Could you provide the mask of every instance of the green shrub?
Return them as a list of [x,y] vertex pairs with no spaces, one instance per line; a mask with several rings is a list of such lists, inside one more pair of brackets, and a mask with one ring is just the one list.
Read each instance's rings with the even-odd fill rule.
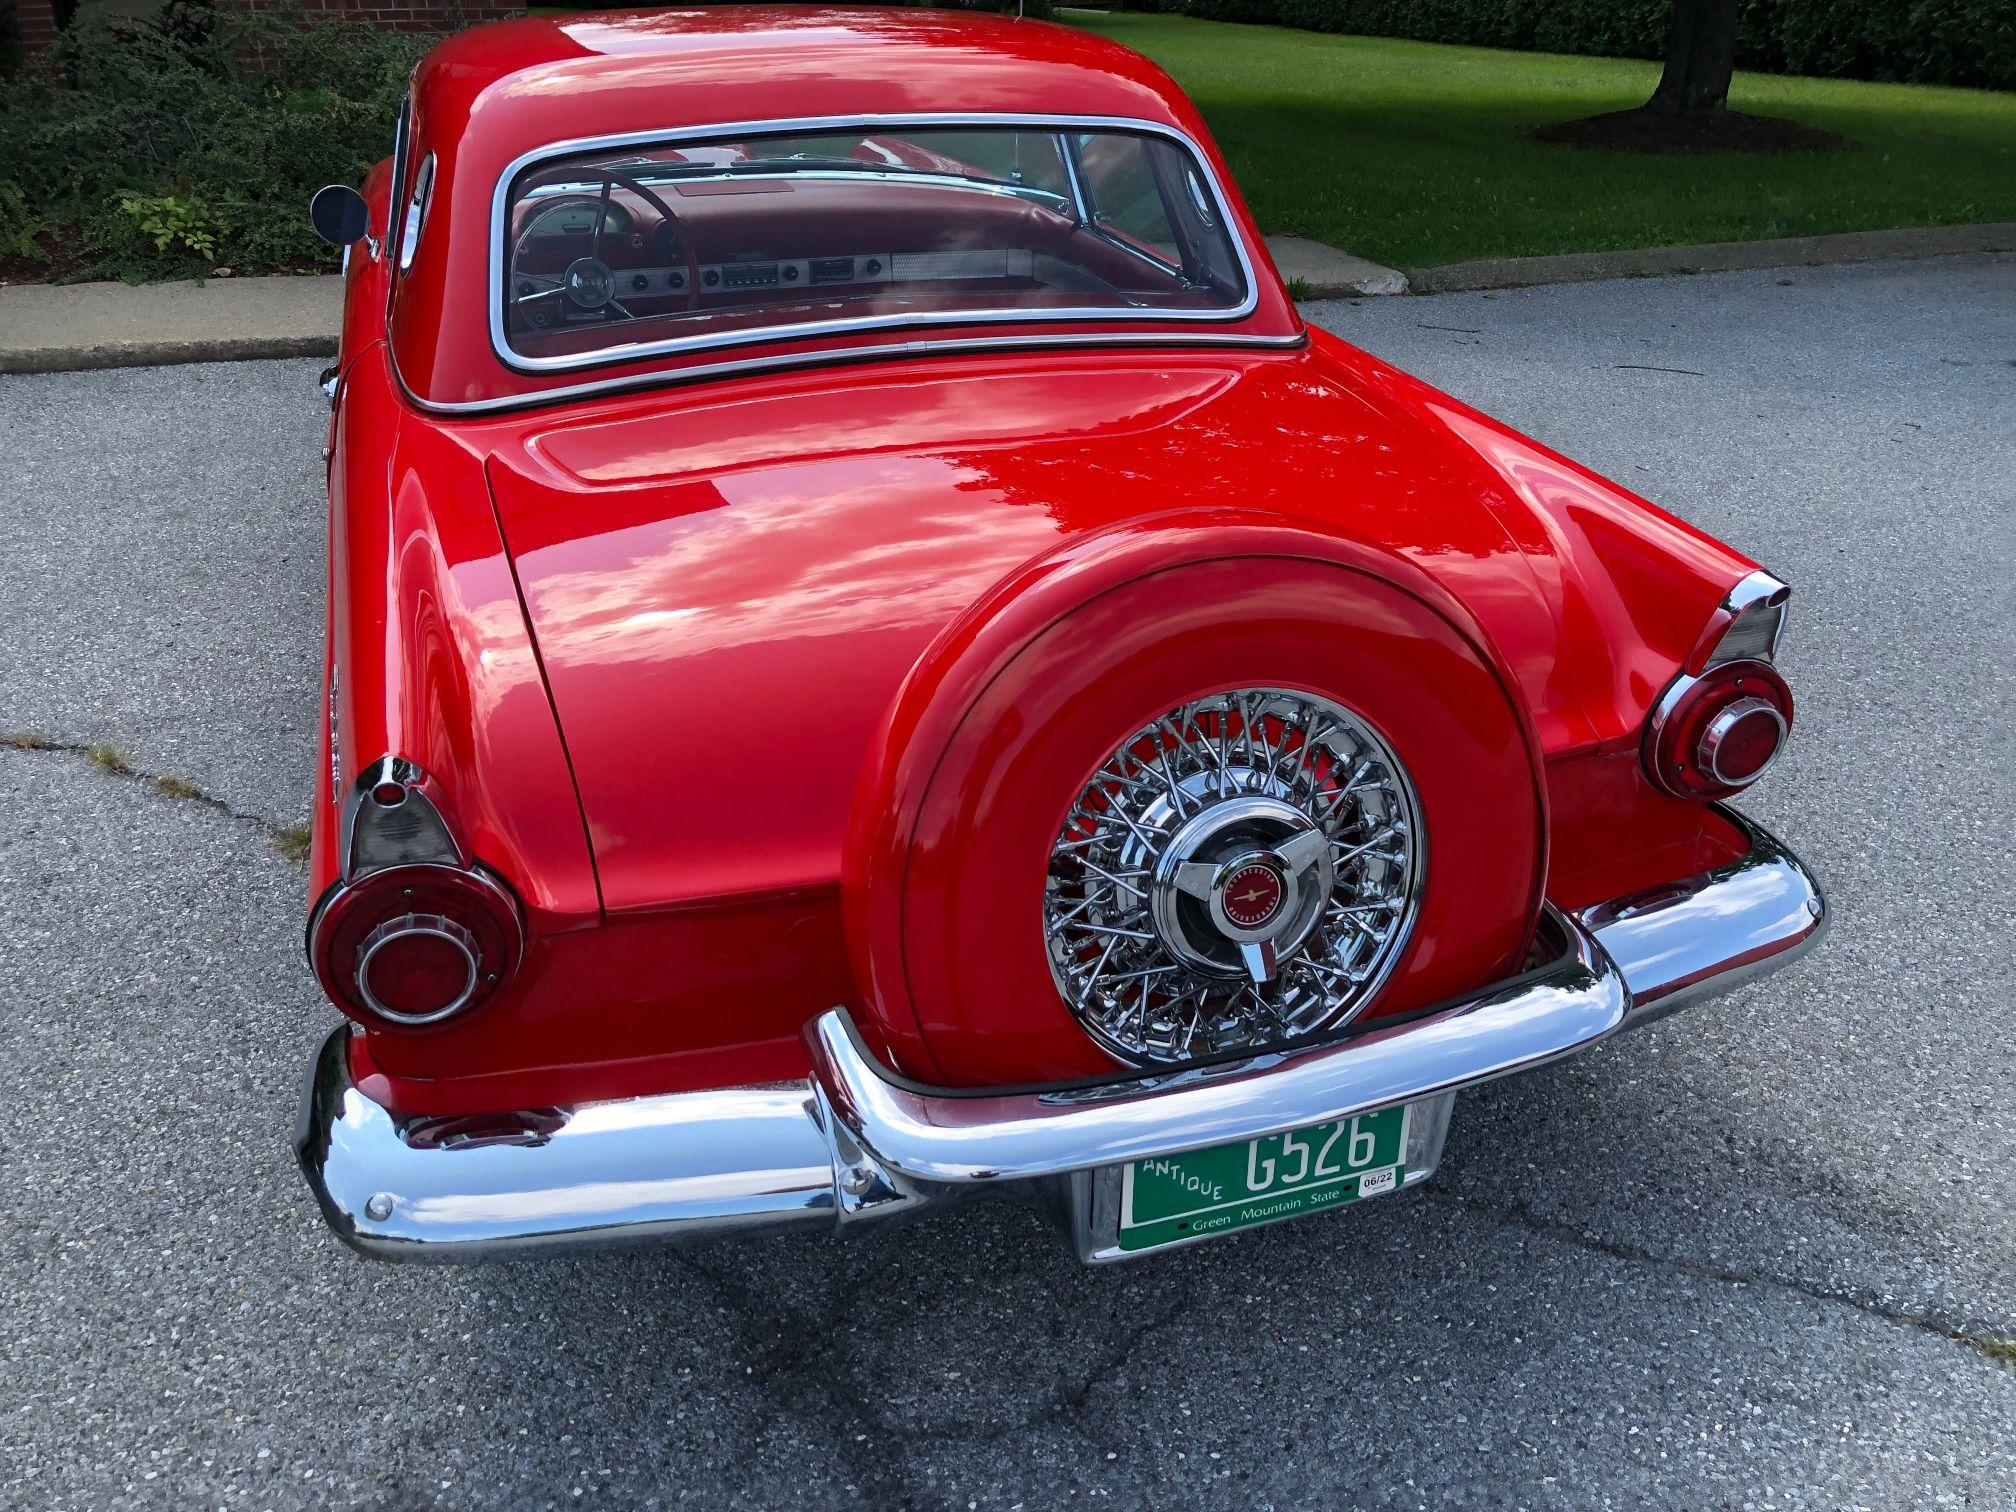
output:
[[[212,8],[203,0],[171,0],[152,22],[78,23],[67,28],[56,47],[0,78],[0,259],[49,264],[84,275],[141,278],[199,275],[218,266],[242,272],[334,263],[334,253],[311,232],[304,209],[313,190],[329,182],[355,183],[390,149],[397,106],[413,67],[437,38],[382,30],[363,22],[291,7],[257,12]],[[945,5],[1013,11],[1016,0],[938,0]],[[1024,0],[1028,16],[1049,14],[1050,0]]]
[[149,244],[155,254],[191,253],[212,264],[244,204],[242,199],[220,202],[172,195],[147,195],[122,191],[117,197],[118,214],[112,222],[131,228],[126,250],[137,253]]
[[[1761,71],[2008,89],[2016,86],[2016,0],[1746,0],[1739,18],[1738,65]],[[1577,54],[1663,58],[1672,0],[1175,0],[1174,8],[1205,19],[1275,23],[1319,31],[1402,37],[1435,42]]]
[[384,31],[353,21],[291,11],[254,13],[170,7],[157,22],[108,26],[81,22],[67,29],[57,46],[0,84],[0,254],[36,261],[50,232],[73,249],[81,270],[104,277],[188,276],[219,265],[245,271],[331,262],[333,253],[313,235],[304,211],[309,194],[328,181],[356,183],[389,150],[397,105],[411,70],[434,38]]

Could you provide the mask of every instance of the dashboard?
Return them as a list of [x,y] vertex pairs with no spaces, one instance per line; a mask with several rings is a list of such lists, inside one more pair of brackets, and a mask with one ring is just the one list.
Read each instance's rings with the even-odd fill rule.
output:
[[605,234],[624,235],[630,232],[634,224],[633,216],[620,204],[612,201],[605,203],[577,197],[554,205],[532,218],[522,234],[527,237],[592,237],[595,232],[598,207],[603,215],[602,228]]
[[985,190],[949,195],[945,184],[768,175],[664,185],[665,206],[623,182],[608,196],[574,185],[548,203],[524,205],[506,265],[506,339],[563,342],[569,354],[619,339],[591,335],[611,323],[691,317],[693,331],[785,330],[820,321],[905,317],[934,309],[988,316],[1087,305],[1119,311],[1146,308],[1154,301],[1208,303],[1214,296],[1186,285],[1180,272],[1042,204]]

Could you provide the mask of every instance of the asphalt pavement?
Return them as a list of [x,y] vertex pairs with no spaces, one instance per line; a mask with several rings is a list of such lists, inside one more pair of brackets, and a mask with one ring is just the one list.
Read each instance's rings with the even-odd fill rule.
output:
[[839,1244],[800,1239],[456,1270],[375,1266],[325,1233],[287,1148],[301,1074],[334,1017],[299,962],[304,877],[285,852],[317,771],[315,706],[324,575],[320,451],[327,420],[311,360],[0,377],[0,1502],[23,1507],[740,1505],[1115,1506],[2005,1507],[2016,1497],[2016,1017],[2011,1008],[2016,790],[2010,646],[2016,643],[2016,259],[2000,256],[1318,304],[1311,316],[1734,541],[1796,586],[1784,664],[1800,700],[1792,754],[1746,806],[1800,850],[1837,909],[1827,947],[1780,976],[1565,1064],[1461,1099],[1440,1177],[1424,1189],[1131,1266],[1085,1272],[1035,1218],[1001,1205]]

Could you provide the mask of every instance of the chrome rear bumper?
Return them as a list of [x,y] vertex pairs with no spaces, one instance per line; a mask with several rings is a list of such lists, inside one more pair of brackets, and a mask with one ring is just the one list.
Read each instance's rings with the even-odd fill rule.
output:
[[[809,1227],[840,1229],[1001,1189],[1036,1197],[1067,1218],[1084,1260],[1119,1258],[1101,1230],[1090,1172],[1119,1163],[1260,1136],[1431,1098],[1545,1064],[1786,964],[1819,942],[1827,919],[1822,893],[1802,863],[1765,831],[1730,812],[1750,838],[1750,853],[1725,868],[1565,915],[1550,908],[1543,928],[1561,948],[1554,961],[1427,1015],[1321,1047],[1088,1087],[980,1094],[920,1087],[895,1078],[866,1051],[844,1009],[829,1010],[806,1028],[812,1070],[806,1081],[665,1095],[487,1120],[482,1138],[454,1143],[396,1119],[350,1082],[345,1028],[325,1042],[304,1097],[295,1145],[306,1176],[333,1230],[360,1252],[393,1260],[468,1261],[535,1250]],[[1409,1163],[1409,1180],[1427,1176],[1439,1155],[1441,1117],[1430,1118],[1434,1146]]]

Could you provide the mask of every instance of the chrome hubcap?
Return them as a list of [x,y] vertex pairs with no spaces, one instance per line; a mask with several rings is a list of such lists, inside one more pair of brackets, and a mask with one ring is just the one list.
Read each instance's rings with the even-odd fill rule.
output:
[[1158,941],[1171,956],[1196,969],[1222,975],[1248,974],[1255,982],[1272,981],[1281,961],[1302,946],[1319,923],[1322,905],[1335,883],[1327,837],[1306,812],[1272,796],[1240,795],[1213,802],[1202,792],[1193,795],[1206,805],[1176,828],[1154,863],[1150,911]]
[[1417,808],[1411,785],[1389,747],[1362,719],[1330,701],[1301,693],[1244,688],[1186,703],[1135,734],[1106,760],[1078,796],[1054,846],[1046,892],[1046,945],[1059,990],[1095,1040],[1131,1061],[1164,1062],[1273,1044],[1344,1023],[1365,1006],[1389,970],[1412,919],[1420,869]]

